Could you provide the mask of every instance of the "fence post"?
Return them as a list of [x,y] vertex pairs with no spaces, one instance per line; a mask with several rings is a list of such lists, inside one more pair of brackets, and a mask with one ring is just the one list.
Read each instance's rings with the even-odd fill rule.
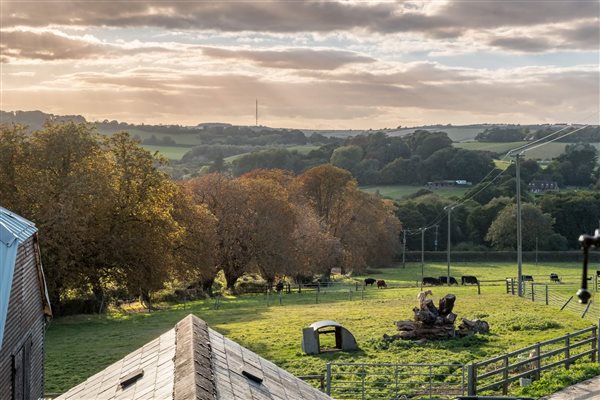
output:
[[599,363],[600,361],[600,318],[598,324],[598,328],[596,331],[597,343],[596,347],[598,354],[597,352],[597,357],[596,359]]
[[365,286],[362,287],[361,295],[361,299],[364,300]]
[[565,369],[569,370],[570,358],[570,335],[568,332],[565,339]]
[[536,368],[535,376],[538,381],[540,377],[541,363],[541,347],[539,342],[537,342],[536,345]]
[[549,299],[548,284],[546,284],[545,287],[545,304],[548,305],[549,305]]
[[359,285],[357,281],[355,284],[356,289],[354,290],[357,291],[358,291],[358,285]]
[[476,375],[476,363],[472,363],[467,366],[468,368],[467,373],[468,371],[467,388],[467,395],[470,396],[475,396],[476,394],[476,388],[477,384],[476,383],[477,378]]
[[320,286],[317,286],[316,295],[316,304],[319,304],[319,300]]
[[515,294],[515,282],[514,278],[511,278],[511,290],[513,297]]
[[326,366],[326,393],[327,395],[331,395],[331,363],[327,363]]
[[280,290],[279,295],[279,304],[282,305],[282,294]]
[[509,288],[509,281],[510,280],[506,279],[506,293],[508,294],[510,293]]
[[480,287],[480,283],[478,279],[477,283],[477,287],[478,295],[482,294],[481,293]]
[[596,362],[597,342],[598,335],[597,334],[597,326],[593,326],[592,333],[592,340],[593,338],[592,345],[592,349],[591,360],[592,362]]
[[504,361],[503,380],[504,380],[503,385],[502,393],[503,395],[507,395],[508,391],[508,383],[509,371],[508,373],[509,360],[508,355],[504,355]]
[[533,303],[535,300],[535,289],[533,281],[531,284],[531,297]]

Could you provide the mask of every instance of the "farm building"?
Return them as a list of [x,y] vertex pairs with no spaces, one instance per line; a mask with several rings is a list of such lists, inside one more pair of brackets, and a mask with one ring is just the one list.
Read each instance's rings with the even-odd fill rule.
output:
[[15,399],[24,400],[41,398],[43,394],[44,335],[46,318],[52,317],[40,257],[36,227],[33,223],[5,209],[0,206],[0,399]]
[[528,184],[528,188],[531,193],[559,192],[559,187],[557,182],[553,181],[538,180],[534,180]]
[[465,180],[442,180],[440,181],[436,181],[428,182],[425,186],[429,189],[439,189],[455,187],[467,187],[472,185],[472,183]]
[[272,363],[209,328],[206,322],[190,314],[178,323],[172,329],[88,379],[59,397],[55,400],[96,399],[147,399],[202,400],[223,399],[240,400],[253,399],[258,400],[275,399],[279,400],[330,399],[330,397]]

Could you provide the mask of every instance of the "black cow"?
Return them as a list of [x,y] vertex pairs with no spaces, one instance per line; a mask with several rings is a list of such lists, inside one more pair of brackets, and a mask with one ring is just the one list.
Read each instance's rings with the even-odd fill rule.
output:
[[523,282],[528,281],[532,282],[534,281],[533,276],[529,275],[522,275],[521,278]]
[[470,284],[478,284],[478,279],[474,276],[461,276],[461,285]]
[[364,282],[365,286],[368,285],[373,286],[373,285],[376,281],[376,279],[372,278],[368,278],[364,279]]
[[[440,276],[439,278],[440,284],[447,284],[448,282],[448,277],[446,276]],[[457,280],[453,277],[451,276],[449,279],[451,285],[455,284],[458,285],[458,284]]]
[[561,281],[559,277],[556,273],[551,273],[550,276],[550,280],[553,282],[560,283]]
[[377,283],[377,287],[380,288],[387,288],[387,285],[385,281],[383,280],[378,280]]
[[422,285],[433,285],[435,286],[440,285],[440,280],[436,278],[432,277],[423,277],[422,280]]

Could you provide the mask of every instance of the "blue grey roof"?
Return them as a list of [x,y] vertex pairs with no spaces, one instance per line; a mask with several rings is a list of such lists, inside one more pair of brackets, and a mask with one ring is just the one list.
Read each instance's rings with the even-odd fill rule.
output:
[[315,330],[318,330],[324,327],[330,327],[328,326],[337,327],[342,327],[342,325],[335,321],[329,320],[324,320],[313,323],[309,326]]
[[0,240],[8,246],[15,236],[18,241],[22,243],[38,231],[34,223],[0,206]]

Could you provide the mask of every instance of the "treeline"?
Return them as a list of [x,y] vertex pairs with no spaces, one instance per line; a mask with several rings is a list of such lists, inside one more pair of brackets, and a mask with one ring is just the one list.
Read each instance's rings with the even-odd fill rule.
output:
[[63,305],[74,299],[89,298],[99,305],[109,296],[139,296],[150,309],[152,294],[167,284],[185,286],[191,284],[209,292],[219,271],[223,272],[229,289],[235,289],[237,280],[246,273],[257,273],[270,283],[284,276],[299,280],[316,275],[328,277],[332,267],[341,267],[346,270],[360,270],[370,264],[389,263],[396,251],[400,225],[392,203],[359,191],[350,172],[328,165],[313,168],[297,176],[281,171],[259,170],[236,178],[220,173],[210,174],[177,184],[157,169],[164,161],[144,149],[125,132],[108,137],[98,135],[89,125],[69,123],[49,125],[29,135],[21,126],[1,126],[0,131],[0,204],[35,222],[38,228],[44,266],[54,311],[59,316],[63,311]]
[[350,171],[361,185],[390,184],[424,184],[430,181],[450,179],[455,180],[479,181],[487,172],[494,168],[493,159],[490,152],[473,151],[455,148],[445,132],[432,132],[424,130],[418,130],[410,134],[400,137],[390,137],[382,132],[348,138],[341,146],[332,145],[324,146],[305,155],[285,149],[272,149],[255,152],[241,157],[233,162],[232,171],[234,175],[240,175],[256,168],[281,168],[297,173],[318,164],[328,163]]
[[475,140],[483,142],[507,142],[528,141],[540,139],[562,130],[558,136],[577,130],[577,132],[557,140],[558,142],[569,143],[596,143],[600,142],[600,126],[589,126],[584,128],[576,126],[567,127],[563,126],[545,126],[538,129],[534,126],[508,126],[504,127],[500,126],[493,126],[486,129],[476,135]]
[[[541,250],[555,250],[578,249],[578,236],[583,233],[591,233],[600,226],[600,170],[597,166],[598,156],[596,149],[589,145],[571,145],[564,155],[543,170],[535,160],[524,160],[521,165],[521,191],[524,204],[522,213],[523,231],[523,251]],[[504,174],[498,176],[490,186],[485,182],[474,186],[465,196],[470,199],[452,211],[451,232],[453,250],[460,251],[514,250],[516,246],[516,210],[515,206],[516,188],[515,167],[511,164]],[[453,205],[456,201],[442,198],[430,191],[424,189],[407,198],[397,202],[397,214],[406,229],[413,232],[407,236],[408,248],[414,250],[421,249],[421,239],[418,228],[438,224],[425,232],[425,250],[446,250],[447,212],[444,207]],[[567,174],[564,180],[593,182],[591,190],[582,189],[536,195],[529,191],[529,183],[558,176],[556,171],[568,170],[581,172]]]

